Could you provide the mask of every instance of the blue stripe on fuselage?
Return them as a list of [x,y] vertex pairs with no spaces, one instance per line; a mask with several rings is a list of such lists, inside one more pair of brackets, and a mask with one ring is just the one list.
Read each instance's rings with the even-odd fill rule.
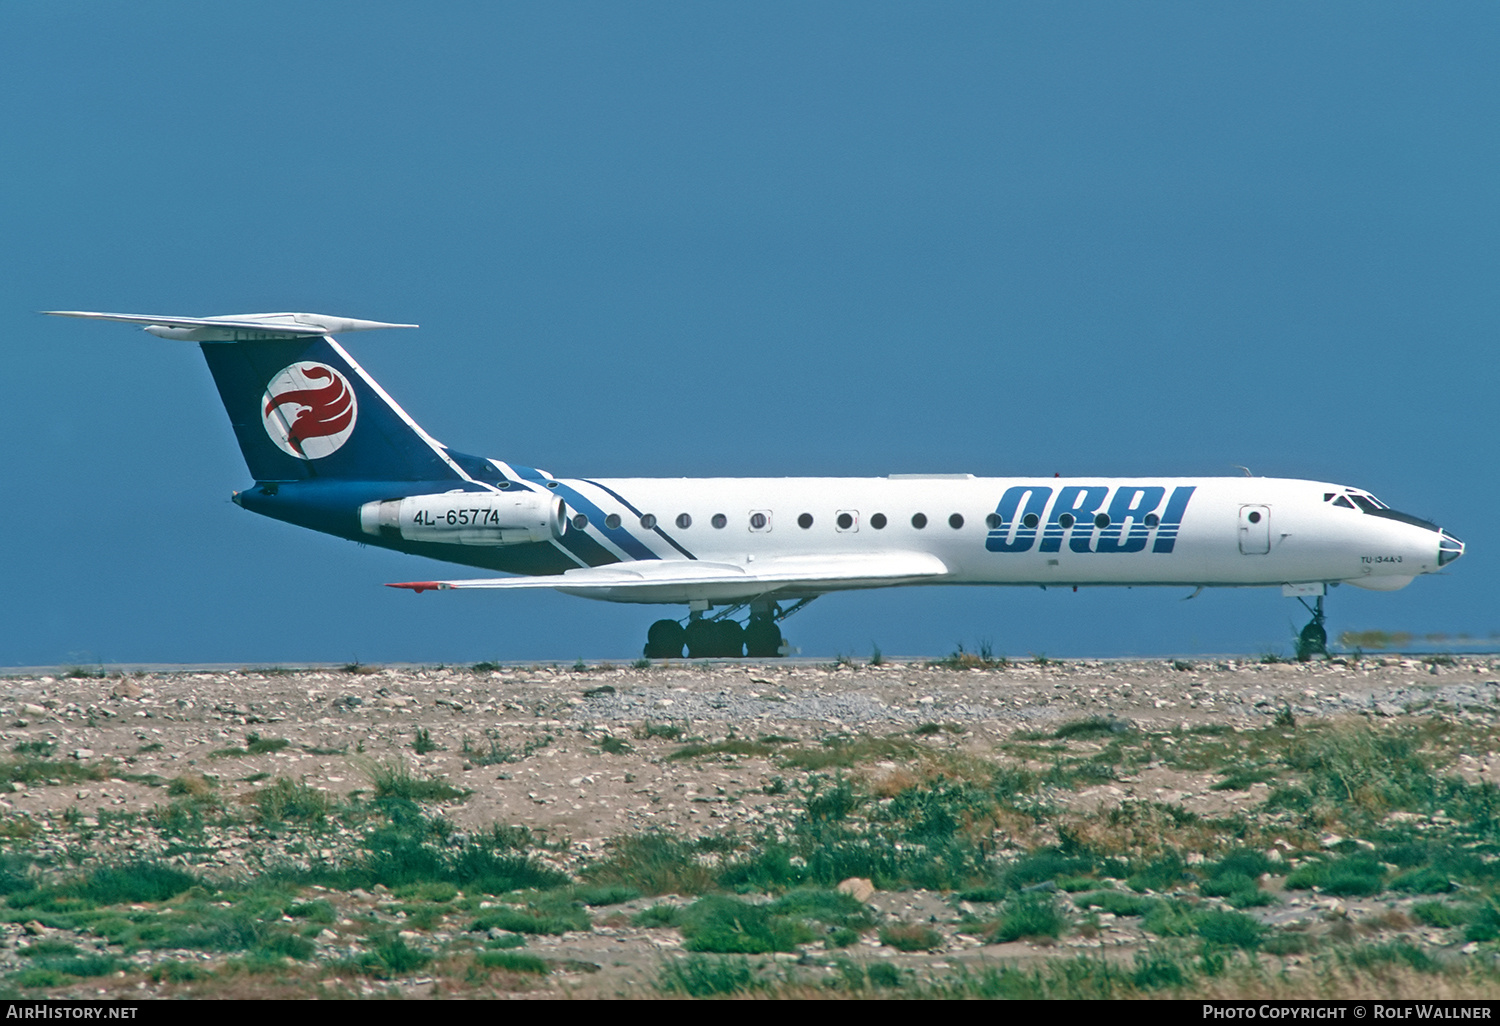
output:
[[[615,498],[628,508],[639,520],[643,515],[641,511],[617,492],[592,480],[584,479],[588,483],[599,488]],[[658,523],[653,529],[655,533],[688,559],[696,559],[696,556],[682,546],[663,530]]]
[[622,526],[611,529],[605,525],[605,512],[577,491],[559,482],[555,490],[561,494],[569,505],[589,518],[590,526],[596,527],[601,534],[633,559],[642,560],[660,559],[658,555]]

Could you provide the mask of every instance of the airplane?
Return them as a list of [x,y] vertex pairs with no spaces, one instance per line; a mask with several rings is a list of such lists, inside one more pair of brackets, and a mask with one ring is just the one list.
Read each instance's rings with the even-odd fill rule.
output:
[[202,318],[48,310],[46,314],[137,324],[156,337],[199,342],[255,484],[232,495],[243,509],[345,539],[515,576],[392,583],[409,591],[544,588],[603,601],[687,606],[687,617],[659,619],[648,630],[645,657],[775,657],[789,653],[779,625],[818,596],[843,590],[918,585],[1280,587],[1313,615],[1298,637],[1297,656],[1327,655],[1324,598],[1330,585],[1393,591],[1445,567],[1465,553],[1462,541],[1432,522],[1393,510],[1364,489],[1324,482],[1245,476],[1185,478],[982,478],[967,474],[898,474],[877,478],[576,478],[451,450],[424,431],[332,336],[336,333],[418,326],[300,313],[260,313]]

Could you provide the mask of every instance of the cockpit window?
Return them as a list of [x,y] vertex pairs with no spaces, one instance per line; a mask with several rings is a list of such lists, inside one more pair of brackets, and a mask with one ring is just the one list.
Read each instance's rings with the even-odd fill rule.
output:
[[1323,500],[1339,507],[1351,509],[1358,509],[1366,513],[1373,514],[1390,508],[1370,494],[1349,490],[1342,493],[1329,492],[1323,494]]

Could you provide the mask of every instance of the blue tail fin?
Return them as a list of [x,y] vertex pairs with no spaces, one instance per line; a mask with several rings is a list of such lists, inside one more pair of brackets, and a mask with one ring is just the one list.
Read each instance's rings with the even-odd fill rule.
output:
[[323,479],[406,481],[434,481],[464,477],[445,449],[418,426],[336,341],[327,336],[256,341],[200,343],[252,476],[260,482]]
[[485,461],[450,452],[423,431],[332,337],[332,333],[417,326],[301,313],[255,313],[204,318],[78,311],[47,311],[54,315],[137,324],[158,337],[200,342],[252,476],[259,482],[291,482],[315,479],[363,481],[424,481],[471,480],[469,472],[496,479],[497,471]]

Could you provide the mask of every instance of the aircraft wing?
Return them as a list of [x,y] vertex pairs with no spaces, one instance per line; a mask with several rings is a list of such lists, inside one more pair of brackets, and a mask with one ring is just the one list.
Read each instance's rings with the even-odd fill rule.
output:
[[667,593],[723,597],[734,596],[749,597],[777,591],[817,590],[827,591],[940,578],[950,573],[947,566],[933,554],[917,552],[883,553],[770,558],[741,564],[690,560],[647,560],[576,569],[557,575],[393,583],[387,586],[415,590],[549,588],[580,595],[623,601],[672,601],[661,596]]

